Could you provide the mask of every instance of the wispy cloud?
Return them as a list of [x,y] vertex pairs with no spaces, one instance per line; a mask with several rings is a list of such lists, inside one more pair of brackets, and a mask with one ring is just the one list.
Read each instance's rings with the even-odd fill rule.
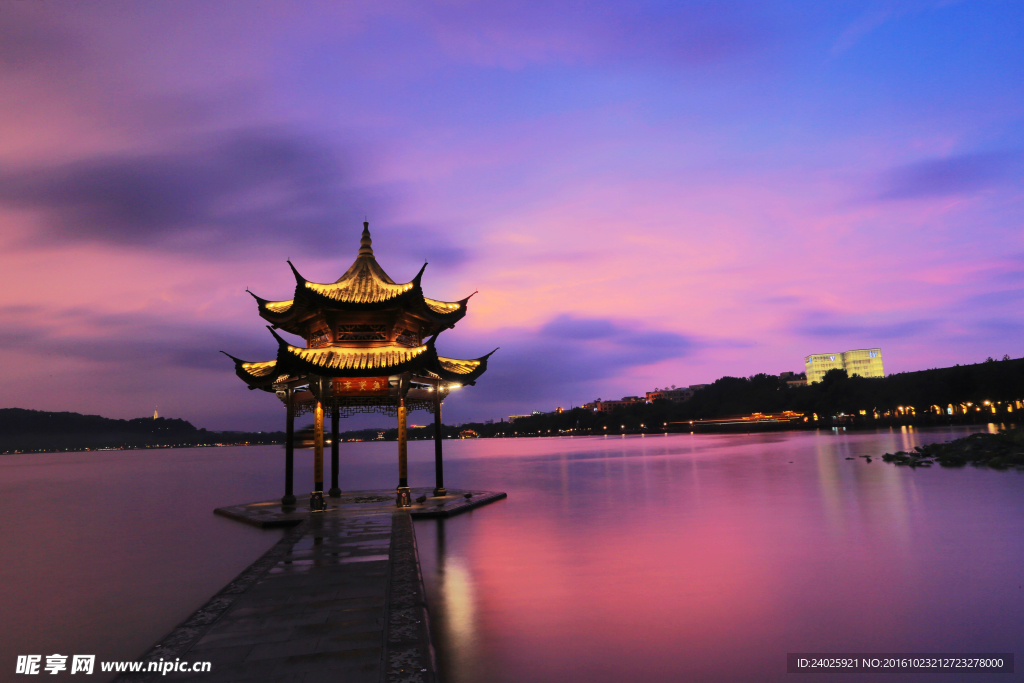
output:
[[876,198],[880,200],[899,200],[948,196],[976,192],[993,186],[1009,176],[1019,165],[1021,155],[1016,152],[968,153],[940,159],[925,160],[897,167],[883,173],[877,180]]
[[860,39],[869,34],[892,18],[894,13],[892,6],[877,6],[864,13],[846,27],[832,45],[831,52],[833,56],[838,55],[848,50],[856,44]]
[[554,11],[549,3],[521,2],[514,5],[490,4],[437,4],[429,14],[441,44],[450,54],[480,62],[512,67],[548,62],[591,65],[625,61],[669,64],[679,66],[700,66],[720,63],[755,54],[769,45],[779,29],[750,7],[730,2],[709,4],[693,2],[660,3],[640,2],[626,6],[614,2],[566,3]]
[[339,227],[353,225],[365,214],[383,215],[398,201],[389,190],[358,183],[343,153],[328,141],[295,130],[278,127],[237,130],[197,140],[173,149],[142,154],[127,153],[100,155],[61,165],[0,168],[0,205],[39,213],[45,231],[37,240],[40,244],[55,239],[151,247],[222,259],[249,253],[254,246],[288,246],[314,254],[332,241]]
[[257,359],[273,354],[274,342],[258,325],[249,333],[244,334],[227,327],[193,321],[186,326],[145,313],[102,313],[82,308],[59,310],[23,306],[0,309],[0,314],[7,322],[0,331],[0,351],[19,352],[50,359],[55,362],[68,360],[89,362],[93,372],[123,374],[137,373],[160,376],[182,369],[197,369],[231,373],[231,364],[218,350],[224,349],[237,356],[247,356]]
[[881,341],[910,339],[935,332],[941,324],[940,319],[919,318],[882,322],[875,320],[866,320],[861,316],[842,316],[835,313],[817,311],[804,313],[800,321],[794,327],[799,334],[843,345],[854,347],[865,344],[873,345]]
[[53,22],[45,22],[22,14],[9,4],[1,9],[5,19],[0,22],[0,73],[15,74],[33,73],[41,69],[58,67],[64,69],[79,70],[87,60],[88,51],[82,41],[72,33],[61,28]]
[[581,317],[561,313],[537,328],[529,329],[504,328],[482,338],[477,336],[455,335],[450,339],[441,338],[437,344],[447,353],[450,349],[470,355],[480,355],[474,348],[483,348],[490,340],[497,340],[501,348],[490,360],[487,374],[474,390],[477,404],[498,406],[518,402],[561,400],[567,402],[588,396],[604,380],[634,369],[672,359],[684,358],[707,345],[694,338],[672,331],[659,329],[634,321],[612,318]]

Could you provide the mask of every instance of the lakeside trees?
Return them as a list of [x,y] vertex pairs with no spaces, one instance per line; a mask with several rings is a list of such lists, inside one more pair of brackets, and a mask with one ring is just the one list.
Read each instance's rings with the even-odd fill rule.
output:
[[135,448],[159,446],[186,446],[219,443],[243,444],[283,443],[284,432],[249,433],[245,432],[213,432],[198,428],[185,420],[173,418],[138,418],[130,420],[111,419],[95,415],[86,415],[70,412],[51,412],[14,408],[0,409],[0,453],[37,451],[77,450],[107,448]]
[[[820,418],[818,425],[831,422],[832,416],[844,415],[858,417],[863,410],[868,420],[876,414],[923,416],[930,413],[935,420],[963,419],[964,405],[981,415],[992,415],[990,404],[1001,404],[996,413],[1004,420],[1009,402],[1024,400],[1024,359],[1007,359],[976,364],[895,374],[882,378],[849,377],[845,370],[831,370],[821,382],[806,386],[791,387],[776,375],[759,374],[748,377],[723,377],[697,392],[688,401],[672,402],[663,400],[626,405],[609,412],[599,412],[578,408],[560,413],[545,413],[492,424],[470,423],[445,428],[445,437],[452,438],[468,427],[483,436],[538,436],[563,433],[614,434],[625,432],[677,430],[690,421],[709,420],[754,413],[777,413],[788,410]],[[344,433],[345,438],[394,438],[389,430],[362,430]],[[433,435],[433,427],[410,431],[410,438],[427,438]],[[955,416],[947,413],[952,406]]]

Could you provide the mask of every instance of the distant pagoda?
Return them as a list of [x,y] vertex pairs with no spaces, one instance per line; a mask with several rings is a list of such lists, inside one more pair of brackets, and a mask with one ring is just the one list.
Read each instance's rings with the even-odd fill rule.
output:
[[[327,495],[338,498],[339,418],[361,412],[378,412],[398,417],[399,479],[396,504],[403,507],[412,505],[407,475],[407,410],[425,409],[435,414],[435,496],[447,495],[443,484],[441,403],[452,389],[473,384],[487,369],[489,354],[470,361],[439,356],[434,347],[438,335],[465,317],[469,297],[453,303],[425,297],[420,284],[427,263],[410,283],[396,284],[375,261],[368,223],[364,222],[358,256],[350,268],[333,284],[308,282],[288,260],[297,284],[291,301],[270,301],[252,294],[278,345],[276,360],[250,363],[224,353],[234,360],[236,374],[251,388],[275,393],[286,405],[285,506],[293,506],[294,417],[306,413],[314,414],[314,489],[311,495],[311,510],[323,510],[323,481],[324,411],[330,409],[332,421],[331,457],[332,485]],[[304,338],[306,346],[294,346],[277,334],[276,328]]]

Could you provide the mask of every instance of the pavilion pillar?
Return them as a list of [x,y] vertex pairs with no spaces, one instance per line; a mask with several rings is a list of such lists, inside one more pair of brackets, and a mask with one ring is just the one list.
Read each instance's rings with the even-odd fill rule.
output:
[[442,405],[441,394],[441,382],[437,381],[434,394],[434,419],[435,463],[435,473],[436,485],[432,495],[435,497],[442,497],[447,495],[443,480],[443,462],[442,458],[443,450],[442,418],[441,409]]
[[324,413],[322,397],[322,379],[317,380],[318,387],[314,415],[314,439],[313,443],[314,457],[314,488],[310,496],[310,511],[323,511],[324,507],[323,494],[323,463],[324,437],[323,433]]
[[336,405],[332,407],[331,422],[331,432],[332,436],[331,445],[331,488],[328,493],[329,497],[338,498],[341,494],[339,484],[339,409]]
[[402,376],[399,381],[398,416],[399,483],[397,489],[396,506],[401,507],[410,507],[412,503],[411,498],[411,490],[408,484],[407,446],[407,411],[405,401],[406,394],[410,379],[406,376]]
[[294,453],[294,387],[288,386],[286,390],[286,431],[285,454],[285,494],[281,500],[283,506],[295,506],[296,500],[293,491]]

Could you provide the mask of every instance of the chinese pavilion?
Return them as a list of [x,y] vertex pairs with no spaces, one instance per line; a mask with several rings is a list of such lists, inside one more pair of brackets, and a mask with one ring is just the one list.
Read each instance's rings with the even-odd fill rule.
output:
[[[453,303],[426,298],[420,286],[426,263],[410,283],[396,284],[374,259],[368,221],[364,223],[358,255],[351,267],[334,283],[324,284],[307,281],[288,260],[297,283],[292,300],[270,301],[252,294],[278,345],[276,360],[250,363],[225,353],[234,361],[236,374],[251,388],[274,393],[286,406],[285,489],[282,505],[291,506],[297,502],[293,492],[294,420],[299,415],[313,413],[314,489],[311,495],[311,510],[324,510],[323,487],[324,414],[331,412],[331,484],[328,496],[338,498],[339,418],[361,412],[378,412],[398,417],[398,469],[397,506],[405,507],[412,505],[407,473],[407,411],[425,408],[434,415],[436,485],[433,496],[446,496],[443,480],[441,416],[441,403],[453,389],[472,384],[486,371],[489,354],[470,361],[439,356],[434,346],[439,334],[465,317],[469,297]],[[288,342],[276,332],[278,328],[306,340],[303,347]]]

